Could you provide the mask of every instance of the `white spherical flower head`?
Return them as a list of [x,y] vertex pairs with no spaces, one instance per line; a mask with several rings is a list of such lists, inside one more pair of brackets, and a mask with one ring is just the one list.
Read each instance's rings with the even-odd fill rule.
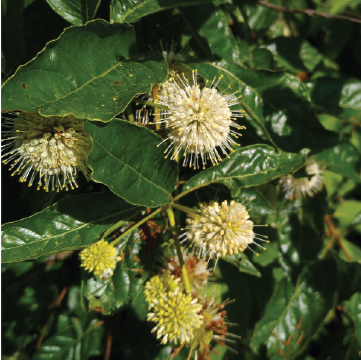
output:
[[58,191],[62,189],[68,190],[68,184],[72,189],[78,186],[74,178],[78,168],[82,170],[86,177],[88,177],[88,170],[85,164],[88,155],[91,149],[91,141],[89,135],[83,131],[84,119],[79,119],[73,116],[60,117],[56,116],[44,117],[38,114],[22,113],[18,113],[17,118],[13,119],[7,118],[4,126],[9,129],[3,132],[3,148],[11,148],[11,150],[2,153],[3,162],[6,164],[12,162],[10,170],[14,170],[12,175],[19,174],[21,182],[26,182],[28,178],[31,187],[37,174],[39,174],[38,189],[43,186],[44,190],[48,191],[50,189]]
[[217,81],[213,80],[212,84],[201,89],[197,83],[197,73],[193,70],[193,85],[190,85],[183,73],[182,77],[177,75],[177,81],[173,79],[164,84],[162,92],[160,93],[158,103],[167,106],[169,110],[162,110],[160,123],[163,123],[168,131],[168,138],[171,142],[166,151],[166,158],[174,151],[171,158],[175,159],[182,150],[185,156],[183,164],[185,166],[189,164],[190,167],[199,168],[199,156],[201,160],[204,168],[209,158],[214,165],[222,160],[217,149],[218,147],[222,153],[227,156],[234,151],[230,145],[237,145],[231,136],[237,138],[240,134],[230,128],[233,127],[239,129],[245,128],[232,121],[237,117],[243,117],[242,110],[232,112],[229,107],[239,103],[235,93],[228,95],[218,92],[216,88],[221,78]]
[[288,199],[297,198],[303,198],[307,195],[312,197],[316,193],[322,189],[323,182],[322,171],[319,165],[315,161],[313,157],[311,157],[306,159],[306,165],[305,169],[306,173],[312,177],[295,178],[290,175],[288,175],[281,177],[279,183],[282,189],[285,193],[285,197]]
[[201,205],[199,215],[195,215],[187,219],[188,231],[183,236],[185,240],[189,240],[193,245],[198,253],[198,256],[205,257],[209,256],[218,258],[223,256],[235,254],[242,252],[253,243],[259,246],[255,241],[255,239],[268,242],[265,236],[259,235],[254,233],[253,229],[255,225],[251,220],[248,212],[244,204],[231,201],[229,206],[225,200],[220,205],[216,202],[207,206]]

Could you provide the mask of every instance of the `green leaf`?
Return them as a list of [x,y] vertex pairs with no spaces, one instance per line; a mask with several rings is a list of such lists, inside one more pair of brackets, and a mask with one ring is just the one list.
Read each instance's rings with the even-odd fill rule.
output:
[[264,45],[267,49],[271,51],[274,56],[274,59],[283,67],[292,71],[306,71],[313,72],[315,68],[323,59],[321,54],[305,40],[303,38],[295,37],[277,37]]
[[323,165],[327,167],[328,170],[341,174],[348,177],[352,179],[359,179],[359,175],[357,173],[357,167],[360,162],[360,155],[357,150],[352,144],[344,143],[323,151],[315,155],[315,159],[319,165]]
[[356,79],[341,78],[337,79],[328,77],[321,77],[310,83],[308,85],[312,102],[321,108],[324,112],[332,114],[346,120],[353,120],[360,119],[361,115],[361,81]]
[[346,200],[341,203],[340,203],[336,209],[334,216],[340,221],[341,225],[347,225],[345,226],[353,225],[357,225],[361,223],[361,201],[353,200]]
[[101,308],[102,313],[109,315],[118,311],[126,305],[142,290],[144,279],[147,273],[143,273],[143,267],[140,254],[141,244],[137,229],[127,237],[122,239],[122,243],[119,246],[122,260],[118,262],[113,275],[110,279],[106,280],[94,277],[90,274],[84,274],[82,289],[82,293],[89,301],[89,310]]
[[[152,207],[166,205],[175,186],[178,174],[178,163],[164,158],[165,144],[157,147],[162,141],[160,136],[143,127],[121,120],[114,120],[107,124],[91,122],[86,122],[85,128],[93,138],[93,147],[87,162],[93,171],[92,179],[105,184],[116,194],[124,198],[130,203]],[[110,142],[110,138],[119,139],[119,142]]]
[[276,72],[245,69],[237,64],[223,60],[218,62],[206,63],[189,63],[185,65],[191,69],[197,69],[198,73],[207,80],[216,77],[225,76],[217,87],[221,90],[226,90],[230,84],[229,92],[239,91],[242,96],[241,103],[237,108],[243,108],[257,125],[270,142],[274,142],[286,152],[297,152],[304,148],[308,148],[314,151],[319,151],[325,148],[336,145],[338,138],[337,134],[324,129],[316,116],[311,113],[307,87],[294,76],[284,72]]
[[[84,329],[79,319],[75,318],[66,317],[65,323],[63,328],[43,342],[40,348],[36,351],[32,357],[32,360],[85,360],[92,356],[101,355],[99,350],[101,343],[101,341],[104,330],[102,326],[104,321],[92,320]],[[66,322],[70,325],[65,326]]]
[[99,240],[108,227],[117,222],[127,218],[140,211],[140,207],[127,203],[110,192],[95,193],[64,198],[57,203],[42,211],[28,218],[8,224],[2,225],[2,262],[13,262],[36,258],[57,253],[62,251],[79,249]]
[[[230,61],[239,62],[240,52],[236,41],[228,24],[228,20],[222,8],[215,7],[212,3],[207,5],[194,7],[184,8],[181,13],[185,20],[200,48],[207,57],[211,57],[215,54],[219,59],[223,58]],[[213,30],[217,28],[217,32]]]
[[227,256],[221,258],[224,260],[228,262],[237,267],[240,272],[246,273],[257,277],[261,277],[261,274],[256,267],[252,264],[244,253],[240,253],[240,254],[227,255]]
[[[341,239],[341,244],[342,242],[343,247],[346,252],[350,257],[352,262],[359,262],[357,263],[361,264],[361,248],[351,242],[344,239]],[[340,254],[340,258],[344,260],[345,261],[349,261],[344,252],[345,251],[341,251]]]
[[172,8],[180,6],[195,6],[203,4],[213,0],[139,0],[135,1],[131,0],[112,0],[110,6],[111,12],[110,14],[111,22],[129,23],[137,21],[144,16],[153,13],[163,10]]
[[253,145],[247,147],[241,148],[237,150],[228,158],[222,161],[219,165],[211,167],[194,176],[187,182],[183,188],[183,192],[189,192],[194,189],[208,185],[215,182],[224,184],[229,187],[235,196],[238,196],[240,187],[247,187],[256,186],[267,182],[294,171],[304,164],[305,159],[305,155],[299,154],[276,153],[272,147],[265,145]]
[[168,66],[160,53],[150,52],[143,56],[137,54],[134,31],[132,26],[125,24],[116,24],[112,25],[103,20],[95,20],[84,25],[67,28],[59,38],[47,44],[46,48],[38,54],[36,58],[27,64],[19,68],[13,77],[9,78],[3,86],[2,101],[2,107],[3,111],[21,110],[32,112],[38,112],[45,116],[52,115],[65,116],[73,113],[76,117],[94,120],[109,121],[116,115],[123,111],[134,96],[151,90],[152,84],[165,82],[167,76]]
[[307,345],[308,341],[318,330],[330,309],[334,306],[336,286],[336,282],[324,282],[325,278],[335,278],[337,274],[336,269],[335,262],[331,260],[323,260],[314,263],[304,268],[298,280],[294,291],[292,286],[286,279],[282,280],[266,308],[265,314],[256,325],[254,331],[254,335],[251,341],[252,348],[256,351],[262,343],[266,343],[268,358],[276,360],[282,360],[286,357],[291,358],[296,357]]
[[[264,32],[269,29],[274,22],[276,22],[280,15],[275,11],[264,6],[260,6],[251,0],[235,0],[234,3],[239,7],[246,22],[253,31],[257,31]],[[275,5],[282,5],[282,2],[279,0],[274,0],[271,2]]]
[[53,10],[57,13],[63,18],[70,23],[74,25],[81,25],[93,20],[94,16],[97,11],[101,1],[102,0],[46,0]]
[[[280,261],[288,271],[295,271],[298,264],[302,265],[317,258],[319,252],[323,245],[322,240],[324,232],[324,217],[327,206],[326,199],[326,193],[324,190],[311,197],[307,197],[303,199],[291,201],[286,199],[279,200],[277,204],[277,224],[279,239],[279,247]],[[283,197],[282,193],[279,197]]]
[[356,338],[358,343],[361,349],[361,293],[359,292],[353,295],[350,299],[350,300],[346,302],[345,307],[348,313],[351,317],[352,318],[355,331]]

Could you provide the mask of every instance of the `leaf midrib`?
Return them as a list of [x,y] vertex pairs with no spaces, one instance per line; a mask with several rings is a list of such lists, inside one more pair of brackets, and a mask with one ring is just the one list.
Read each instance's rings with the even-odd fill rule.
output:
[[107,219],[108,218],[122,214],[123,212],[127,212],[140,206],[137,205],[132,207],[125,210],[120,211],[107,216],[87,223],[82,223],[84,224],[78,227],[54,236],[48,237],[46,239],[42,238],[42,239],[25,244],[21,245],[17,245],[13,247],[9,248],[2,248],[1,250],[2,252],[7,251],[11,251],[11,250],[26,246],[31,246],[32,244],[44,241],[49,241],[55,239],[59,237],[64,236],[64,234],[68,234],[74,231],[78,231],[85,227],[89,225],[96,225],[96,223]]

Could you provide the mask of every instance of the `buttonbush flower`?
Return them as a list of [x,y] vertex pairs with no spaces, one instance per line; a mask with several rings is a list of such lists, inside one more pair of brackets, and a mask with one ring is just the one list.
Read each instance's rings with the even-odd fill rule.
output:
[[312,177],[295,178],[291,175],[287,175],[280,178],[279,184],[284,192],[287,199],[291,199],[295,197],[299,198],[303,198],[307,195],[312,197],[316,193],[322,189],[323,183],[322,171],[319,165],[315,161],[313,157],[311,157],[306,159],[306,165],[305,169],[306,173]]
[[155,304],[158,304],[162,294],[166,294],[170,291],[173,292],[179,289],[179,279],[175,280],[173,275],[170,275],[166,273],[165,274],[153,276],[150,280],[146,283],[144,292],[146,300],[149,304],[149,309],[153,308]]
[[218,92],[216,88],[221,78],[217,80],[213,80],[212,84],[201,89],[197,83],[197,72],[193,70],[193,84],[190,84],[184,75],[180,76],[176,75],[177,82],[174,78],[162,85],[162,90],[159,95],[158,103],[166,106],[170,109],[161,111],[161,116],[160,123],[164,124],[169,136],[163,141],[170,140],[171,142],[166,151],[166,158],[173,152],[171,158],[174,159],[183,151],[185,157],[183,163],[183,167],[188,165],[198,170],[201,159],[204,169],[208,159],[214,164],[222,161],[218,149],[227,156],[234,151],[230,145],[238,145],[231,136],[237,138],[240,134],[231,128],[240,129],[245,128],[232,121],[237,117],[243,117],[242,110],[232,112],[229,107],[239,104],[238,98],[233,94],[223,96],[223,92]]
[[3,164],[12,163],[9,170],[13,171],[12,176],[16,174],[20,176],[20,181],[25,182],[29,179],[29,186],[31,186],[39,173],[38,190],[43,186],[44,190],[48,191],[49,189],[58,191],[62,189],[68,190],[68,184],[72,190],[78,186],[74,177],[77,173],[77,169],[82,170],[86,177],[89,177],[87,168],[85,164],[88,155],[91,149],[91,141],[89,135],[83,131],[84,120],[72,116],[60,117],[56,116],[44,117],[38,114],[23,113],[18,113],[15,119],[6,118],[4,126],[8,128],[3,134],[3,149],[10,149],[6,152],[2,153]]
[[154,305],[153,312],[148,313],[147,321],[153,321],[157,324],[152,330],[152,332],[156,332],[158,339],[162,338],[161,342],[165,345],[168,341],[175,344],[189,343],[193,337],[194,331],[202,325],[203,320],[203,316],[198,314],[202,307],[202,305],[198,303],[198,299],[191,296],[183,294],[178,288],[174,291],[170,291],[167,293],[161,293],[157,304]]
[[189,240],[196,249],[198,256],[205,257],[209,254],[210,258],[214,257],[218,258],[223,256],[235,254],[242,252],[253,243],[259,246],[254,240],[257,239],[261,241],[269,242],[261,237],[264,237],[253,232],[254,225],[244,204],[231,201],[229,206],[226,200],[219,205],[217,201],[208,205],[200,205],[200,214],[195,214],[187,219],[188,231],[181,236],[186,238],[182,241]]
[[[203,324],[196,330],[195,330],[193,338],[187,346],[191,348],[190,353],[194,355],[194,360],[204,360],[210,358],[211,344],[212,340],[223,347],[226,346],[225,341],[230,342],[235,342],[229,339],[230,337],[239,338],[239,337],[228,332],[228,327],[234,325],[225,320],[227,313],[223,308],[231,301],[225,301],[216,305],[213,294],[207,301],[206,295],[203,299],[203,304],[202,309],[199,314],[203,315]],[[217,349],[213,348],[213,352],[217,353]]]
[[87,247],[81,251],[79,255],[81,260],[81,266],[85,268],[85,270],[91,272],[93,271],[95,275],[102,276],[108,272],[112,275],[117,263],[122,257],[117,256],[117,251],[115,247],[103,239]]
[[[183,253],[183,258],[192,290],[192,292],[196,292],[198,290],[202,290],[207,283],[211,272],[207,268],[207,262],[194,256],[193,254],[189,254]],[[173,275],[175,279],[180,280],[180,285],[183,285],[182,273],[180,264],[178,256],[174,254],[165,265],[165,270],[168,274]]]

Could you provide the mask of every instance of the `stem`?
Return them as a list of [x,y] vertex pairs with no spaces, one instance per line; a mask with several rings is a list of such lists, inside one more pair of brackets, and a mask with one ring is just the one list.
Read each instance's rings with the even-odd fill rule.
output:
[[[175,245],[182,273],[185,286],[185,289],[187,294],[191,294],[191,291],[190,284],[188,276],[183,257],[183,255],[179,241],[177,228],[176,227],[175,219],[173,210],[171,206],[169,204],[167,211],[170,227],[171,231],[173,235]],[[172,206],[174,205],[173,203]]]
[[130,102],[126,108],[126,110],[129,122],[134,124],[135,122],[131,106],[131,104]]
[[162,109],[163,110],[169,110],[169,107],[168,107],[164,105],[158,104],[154,102],[147,101],[142,99],[135,98],[135,99],[131,100],[136,103],[145,105],[153,107]]
[[201,214],[199,210],[194,209],[177,204],[172,202],[171,205],[173,207],[184,212],[194,215],[195,214],[199,215]]
[[[340,248],[344,253],[348,261],[352,261],[352,259],[351,257],[343,246],[340,234],[336,229],[329,216],[327,215],[326,214],[325,219],[326,223],[332,236],[333,237],[335,238]],[[322,255],[324,256],[326,254],[322,254],[321,257]]]
[[117,243],[123,238],[130,233],[139,226],[148,220],[153,217],[162,210],[162,206],[155,211],[147,216],[131,227],[122,234],[117,238],[110,243],[111,245],[115,245]]
[[325,13],[313,10],[314,9],[287,9],[286,7],[274,5],[265,1],[257,0],[255,2],[263,6],[273,10],[281,12],[296,13],[303,13],[309,15],[309,16],[316,15],[324,17],[330,19],[335,18],[333,19],[347,20],[352,22],[361,23],[361,19],[353,18],[348,16],[329,14],[330,13]]

